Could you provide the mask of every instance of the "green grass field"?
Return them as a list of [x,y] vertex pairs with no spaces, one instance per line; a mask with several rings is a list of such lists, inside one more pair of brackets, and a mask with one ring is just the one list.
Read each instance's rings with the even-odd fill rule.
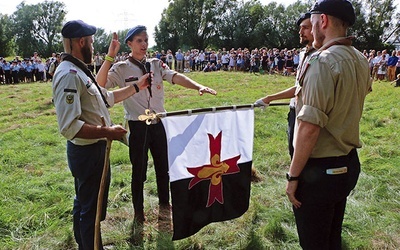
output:
[[[66,163],[66,140],[58,132],[54,106],[51,101],[51,83],[29,83],[14,85],[0,85],[1,110],[0,114],[0,249],[76,249],[72,228],[73,179]],[[195,235],[179,241],[171,241],[171,233],[160,229],[157,220],[158,203],[154,171],[151,160],[148,172],[148,179],[145,185],[145,211],[147,219],[141,234],[132,228],[133,212],[131,203],[130,184],[131,168],[128,155],[128,148],[119,142],[113,142],[111,154],[112,183],[109,197],[108,216],[102,224],[103,243],[118,249],[300,249],[290,203],[285,194],[286,181],[284,175],[290,162],[287,150],[286,130],[288,106],[255,109],[255,130],[253,164],[262,180],[252,183],[250,208],[242,217],[229,221],[210,224]],[[399,130],[400,108],[399,100],[400,88],[395,88],[387,82],[374,82],[372,93],[367,96],[361,124],[361,138],[364,145],[359,151],[362,167],[362,172],[357,186],[349,198],[343,228],[344,249],[400,249],[400,141]],[[205,95],[200,97],[196,91],[166,84],[166,107],[167,111],[228,105],[249,104],[268,93],[272,93],[294,85],[294,78],[271,75],[257,75],[246,73],[214,72],[187,74],[193,79],[218,91],[218,96]],[[110,110],[114,123],[123,123],[123,109],[120,103]]]

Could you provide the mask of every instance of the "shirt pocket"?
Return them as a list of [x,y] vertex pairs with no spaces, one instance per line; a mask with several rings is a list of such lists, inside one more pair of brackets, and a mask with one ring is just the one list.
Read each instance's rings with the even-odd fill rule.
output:
[[88,98],[89,102],[94,106],[92,107],[96,107],[96,108],[100,106],[100,101],[102,101],[101,96],[99,91],[96,87],[95,84],[91,83],[91,84],[86,85]]

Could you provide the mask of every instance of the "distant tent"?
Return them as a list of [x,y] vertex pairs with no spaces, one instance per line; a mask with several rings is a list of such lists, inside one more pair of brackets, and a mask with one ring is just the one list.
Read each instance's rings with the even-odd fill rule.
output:
[[390,43],[395,46],[396,50],[400,50],[400,37],[398,34],[395,39]]

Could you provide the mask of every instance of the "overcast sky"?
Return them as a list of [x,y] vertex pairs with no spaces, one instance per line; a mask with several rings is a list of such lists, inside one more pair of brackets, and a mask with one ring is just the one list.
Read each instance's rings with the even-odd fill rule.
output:
[[[88,23],[97,27],[102,28],[109,32],[128,29],[137,25],[144,25],[147,27],[149,36],[149,47],[155,46],[154,37],[153,39],[154,27],[160,22],[162,10],[168,7],[168,0],[120,0],[102,1],[80,0],[57,0],[60,2],[64,2],[67,12],[66,21],[80,19]],[[9,15],[16,11],[16,6],[20,4],[23,0],[1,0],[0,7],[0,13]],[[295,0],[274,0],[276,2],[284,4],[286,6],[297,1]],[[36,4],[44,1],[42,0],[25,0],[25,5]],[[261,3],[265,5],[273,1],[273,0],[260,0]],[[396,5],[400,3],[400,0],[395,0]],[[111,8],[114,6],[121,6],[118,8]]]

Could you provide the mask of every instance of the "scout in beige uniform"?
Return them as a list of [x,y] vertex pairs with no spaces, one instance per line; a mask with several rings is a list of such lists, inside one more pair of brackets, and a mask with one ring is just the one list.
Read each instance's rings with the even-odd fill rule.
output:
[[356,185],[360,171],[360,164],[356,148],[361,147],[359,135],[359,125],[362,113],[365,97],[369,93],[371,85],[368,62],[361,52],[351,46],[351,39],[346,37],[348,27],[354,24],[356,18],[352,4],[346,0],[321,0],[316,3],[311,11],[312,32],[314,37],[313,47],[319,49],[310,58],[301,76],[296,92],[297,103],[296,108],[297,119],[294,137],[294,153],[287,177],[286,193],[293,207],[301,248],[306,249],[341,249],[341,234],[347,196]]
[[315,51],[312,45],[314,39],[311,33],[311,25],[310,18],[311,14],[308,12],[301,15],[297,21],[299,28],[300,43],[306,46],[300,53],[300,62],[297,71],[296,77],[295,86],[292,87],[274,94],[268,95],[256,101],[255,103],[263,106],[267,106],[271,101],[291,98],[290,103],[290,109],[288,115],[288,145],[289,153],[292,159],[294,150],[293,145],[294,128],[295,120],[295,91],[299,83],[300,74],[307,64],[307,62],[310,57]]
[[[152,155],[156,174],[158,195],[160,208],[169,212],[170,208],[169,201],[169,184],[168,167],[166,135],[162,123],[156,120],[150,126],[138,120],[138,116],[144,114],[145,109],[149,109],[154,112],[165,112],[164,103],[164,80],[172,84],[178,84],[184,87],[198,90],[200,95],[207,93],[216,95],[216,91],[200,84],[192,80],[184,75],[172,70],[162,61],[158,59],[146,59],[146,54],[148,46],[148,37],[145,26],[137,26],[129,30],[125,39],[125,43],[132,49],[129,57],[126,61],[117,63],[109,70],[108,74],[100,70],[97,79],[100,85],[109,88],[118,86],[122,87],[146,73],[146,62],[149,67],[152,74],[151,88],[129,98],[124,101],[125,116],[129,121],[130,134],[129,141],[129,152],[132,165],[132,179],[131,188],[135,213],[134,217],[137,222],[143,223],[145,219],[143,203],[144,201],[143,188],[146,177],[149,149]],[[119,51],[114,51],[114,56]]]
[[[93,39],[92,35],[96,32],[96,28],[81,21],[77,20],[68,22],[63,26],[62,33],[65,53],[62,57],[62,61],[55,71],[53,82],[53,98],[56,109],[58,123],[60,132],[67,140],[67,154],[68,164],[74,179],[76,196],[74,200],[73,213],[73,221],[74,235],[80,249],[94,250],[94,233],[97,199],[105,159],[106,139],[114,140],[121,138],[127,131],[121,126],[111,126],[111,119],[107,108],[138,92],[142,89],[146,89],[148,85],[147,80],[149,73],[140,78],[136,85],[127,87],[111,92],[99,87],[87,67],[92,58]],[[105,218],[107,200],[110,177],[110,173],[108,173],[106,188],[104,198],[102,219]],[[119,48],[119,42],[114,38],[109,49]],[[107,126],[102,126],[102,117],[103,117]],[[109,63],[104,66],[109,67]],[[103,249],[100,244],[99,249]]]

